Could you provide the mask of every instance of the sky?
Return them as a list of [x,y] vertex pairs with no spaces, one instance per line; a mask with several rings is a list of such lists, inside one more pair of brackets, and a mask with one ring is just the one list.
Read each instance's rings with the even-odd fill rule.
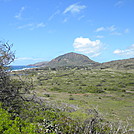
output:
[[105,62],[113,60],[123,59],[130,58],[134,58],[134,0],[0,0],[0,41],[7,42],[7,40],[9,44],[13,44],[12,51],[15,51],[15,55],[16,57],[12,65],[26,65],[35,63],[43,61],[49,61],[58,56],[66,53],[73,52],[83,54],[87,56],[91,59],[97,62]]

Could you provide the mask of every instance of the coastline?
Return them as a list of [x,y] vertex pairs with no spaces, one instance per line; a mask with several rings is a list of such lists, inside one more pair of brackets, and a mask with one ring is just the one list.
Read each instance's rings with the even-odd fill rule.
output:
[[20,71],[27,70],[37,68],[36,66],[10,66],[11,73],[12,72]]

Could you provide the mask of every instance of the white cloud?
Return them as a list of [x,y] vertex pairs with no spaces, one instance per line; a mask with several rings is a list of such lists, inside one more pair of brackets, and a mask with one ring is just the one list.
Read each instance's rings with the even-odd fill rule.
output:
[[23,29],[28,28],[29,30],[33,30],[38,28],[42,28],[46,27],[46,24],[42,22],[38,23],[34,24],[36,23],[31,23],[23,25],[16,27],[19,29]]
[[44,58],[39,58],[25,57],[18,57],[20,58],[16,58],[13,63],[13,65],[26,65],[33,64],[39,62],[44,61]]
[[96,32],[105,31],[107,29],[103,27],[100,27],[96,29]]
[[112,35],[116,35],[119,36],[126,32],[127,34],[128,30],[129,29],[125,29],[122,33],[117,31],[117,27],[114,25],[112,25],[108,27],[100,27],[95,30],[95,32],[98,32],[96,33],[101,32],[105,32]]
[[111,26],[106,28],[106,30],[112,32],[116,30],[117,28],[116,29],[115,25],[113,25]]
[[16,58],[15,61],[20,60],[18,61],[25,60],[31,60],[33,58],[24,57],[20,57],[22,58]]
[[100,55],[101,53],[102,48],[102,44],[100,40],[91,41],[89,38],[78,37],[80,38],[76,38],[74,41],[73,46],[75,50],[76,51],[86,54],[90,55],[90,57],[96,57]]
[[117,27],[116,29],[115,25],[111,25],[113,26],[105,27],[100,27],[95,30],[97,32],[105,31],[109,32],[113,32],[116,31]]
[[120,49],[116,49],[113,53],[121,56],[130,57],[134,57],[134,44],[131,45],[131,46],[126,49],[122,50]]
[[36,58],[24,57],[19,57],[21,58],[16,58],[15,61],[28,61],[26,60],[35,61],[39,61],[44,59],[40,58]]
[[121,0],[115,3],[115,7],[120,7],[125,3],[123,2],[125,1]]
[[45,27],[47,25],[42,22],[37,24],[36,25],[37,28]]
[[123,34],[119,32],[114,31],[116,32],[112,32],[111,35],[115,35],[119,36]]
[[33,27],[33,24],[31,23],[23,25],[16,27],[19,29],[21,29]]
[[76,3],[77,4],[73,4],[69,6],[64,10],[63,14],[65,14],[69,12],[73,14],[78,13],[83,9],[87,8],[86,7],[85,5],[79,5]]
[[53,18],[59,14],[60,14],[60,10],[58,10],[50,16],[48,20],[51,21]]
[[86,16],[83,15],[79,17],[78,20],[80,20],[84,18]]
[[18,13],[18,14],[14,16],[16,19],[22,19],[22,13],[24,12],[25,8],[24,6],[22,7],[21,8]]
[[101,35],[97,35],[96,38],[103,38],[105,37]]

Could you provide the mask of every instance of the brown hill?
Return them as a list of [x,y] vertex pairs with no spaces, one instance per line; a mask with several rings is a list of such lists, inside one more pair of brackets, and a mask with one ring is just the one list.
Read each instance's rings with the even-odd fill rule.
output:
[[47,66],[53,67],[62,66],[87,66],[91,65],[89,66],[93,65],[98,64],[100,63],[95,62],[87,57],[87,56],[80,54],[72,52],[70,53],[69,53],[59,56],[58,57],[54,59],[49,62],[48,62]]

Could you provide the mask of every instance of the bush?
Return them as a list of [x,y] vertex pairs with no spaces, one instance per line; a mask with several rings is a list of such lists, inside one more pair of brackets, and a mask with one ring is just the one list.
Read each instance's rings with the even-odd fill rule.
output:
[[49,90],[54,91],[61,91],[63,90],[57,87],[54,87]]
[[86,90],[91,93],[104,93],[106,91],[102,90],[104,89],[98,88],[95,86],[88,86]]
[[18,117],[17,117],[14,119],[10,118],[13,117],[5,110],[0,107],[0,133],[3,134],[23,134],[21,133],[26,134],[36,134],[36,125],[32,124],[33,123],[28,123],[24,121]]

